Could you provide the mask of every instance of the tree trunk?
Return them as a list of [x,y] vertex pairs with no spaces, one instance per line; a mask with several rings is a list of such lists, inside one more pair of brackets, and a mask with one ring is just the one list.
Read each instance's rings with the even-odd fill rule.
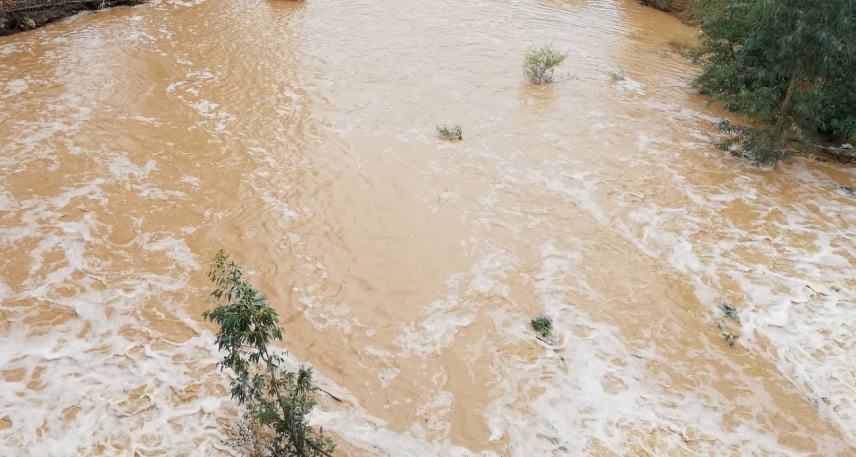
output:
[[787,133],[785,127],[792,110],[793,102],[793,94],[796,89],[796,85],[799,78],[799,68],[798,66],[793,70],[785,96],[779,106],[778,114],[774,130],[774,138],[775,144],[783,149],[787,142]]

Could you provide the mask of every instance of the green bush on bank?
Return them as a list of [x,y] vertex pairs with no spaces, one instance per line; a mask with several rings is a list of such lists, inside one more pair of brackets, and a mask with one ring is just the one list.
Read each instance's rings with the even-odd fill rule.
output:
[[744,115],[751,120],[750,126],[737,129],[727,125],[723,132],[733,134],[726,143],[731,151],[750,157],[759,165],[771,165],[784,156],[792,139],[813,143],[820,137],[843,142],[856,140],[856,13],[856,3],[849,0],[827,0],[823,2],[807,2],[803,0],[702,0],[698,9],[702,23],[701,44],[692,54],[695,61],[703,65],[703,71],[694,84],[730,111]]
[[455,124],[448,126],[444,124],[443,125],[437,126],[436,129],[440,138],[446,141],[454,142],[463,140],[462,129],[460,125]]

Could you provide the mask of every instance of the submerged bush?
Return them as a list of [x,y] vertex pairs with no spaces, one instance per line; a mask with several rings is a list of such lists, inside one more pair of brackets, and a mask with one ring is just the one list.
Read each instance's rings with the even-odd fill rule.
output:
[[463,139],[462,132],[462,128],[456,124],[449,126],[444,125],[435,127],[441,139],[448,141],[460,141]]
[[566,54],[560,52],[551,45],[547,44],[539,48],[530,48],[525,55],[523,67],[525,73],[530,82],[537,84],[544,84],[552,82],[555,68],[565,60]]
[[216,337],[217,348],[225,354],[219,365],[221,369],[229,369],[235,374],[230,389],[231,396],[244,408],[241,424],[230,443],[246,456],[307,457],[330,456],[336,444],[319,430],[312,430],[306,418],[316,404],[314,396],[319,389],[312,383],[312,370],[301,366],[296,372],[285,370],[283,355],[269,347],[274,340],[282,340],[283,330],[278,325],[278,315],[270,305],[266,296],[244,280],[242,270],[221,250],[216,254],[207,276],[215,287],[210,296],[219,306],[203,313],[203,318],[219,325]]
[[734,347],[740,337],[740,331],[739,326],[740,322],[738,310],[730,304],[726,303],[720,304],[720,310],[724,318],[717,321],[717,325],[721,332],[721,335],[730,347]]
[[549,339],[552,335],[552,319],[544,315],[540,315],[531,321],[531,326],[534,331],[539,334],[540,337],[544,339]]

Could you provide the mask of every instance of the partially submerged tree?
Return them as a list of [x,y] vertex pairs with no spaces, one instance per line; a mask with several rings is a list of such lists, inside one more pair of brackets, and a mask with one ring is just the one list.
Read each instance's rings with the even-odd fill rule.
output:
[[697,88],[712,95],[712,101],[721,102],[726,109],[746,116],[752,121],[751,131],[726,124],[722,125],[723,132],[735,134],[734,141],[722,143],[733,152],[749,156],[762,165],[771,165],[786,153],[788,140],[794,136],[807,140],[818,133],[831,134],[843,141],[856,138],[856,15],[856,3],[851,0],[703,0],[701,7],[703,30],[701,45],[694,53],[694,58],[705,66],[696,82]]
[[230,391],[232,397],[244,408],[243,419],[233,443],[245,454],[252,457],[313,457],[330,456],[336,444],[319,430],[311,429],[306,418],[316,404],[314,396],[319,389],[312,383],[312,370],[301,366],[296,372],[286,370],[283,355],[270,347],[275,340],[282,340],[283,331],[278,324],[278,315],[270,305],[266,296],[244,279],[242,270],[220,249],[213,260],[207,276],[216,288],[209,294],[218,307],[203,313],[203,318],[219,325],[216,337],[217,346],[224,355],[219,367],[231,370],[234,375]]

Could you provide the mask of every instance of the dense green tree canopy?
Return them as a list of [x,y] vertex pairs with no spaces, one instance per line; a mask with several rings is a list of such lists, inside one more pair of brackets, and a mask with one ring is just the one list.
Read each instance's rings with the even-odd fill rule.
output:
[[701,46],[693,56],[705,66],[696,85],[731,111],[745,115],[755,123],[753,131],[724,125],[724,129],[736,134],[743,151],[760,163],[773,163],[784,154],[789,137],[809,139],[818,134],[830,136],[842,141],[856,138],[856,0],[703,0],[700,10],[703,31]]

